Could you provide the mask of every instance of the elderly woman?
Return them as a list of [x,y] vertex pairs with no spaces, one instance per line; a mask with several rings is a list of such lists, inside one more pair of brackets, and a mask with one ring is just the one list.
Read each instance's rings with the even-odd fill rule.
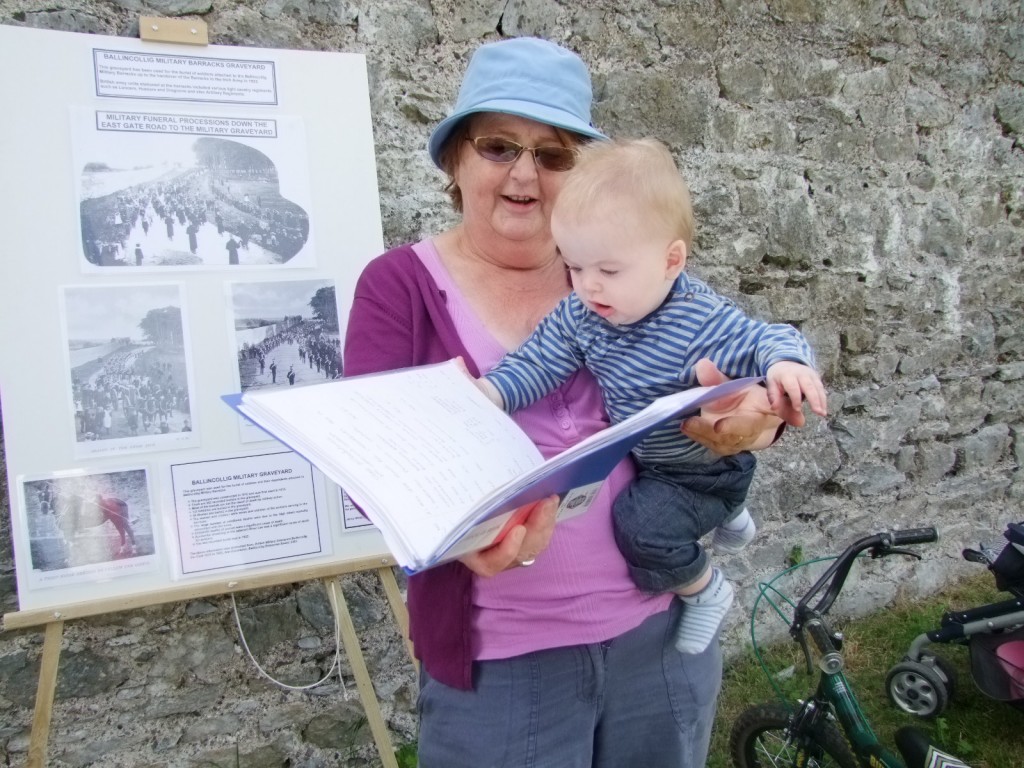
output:
[[[671,632],[679,607],[668,595],[646,595],[634,587],[612,535],[611,503],[635,474],[628,460],[617,466],[587,514],[553,526],[554,500],[536,505],[526,520],[494,548],[410,577],[408,597],[412,640],[421,665],[419,762],[425,768],[508,766],[679,768],[704,765],[721,674],[721,652],[717,641],[701,654],[683,656],[673,646]],[[346,375],[355,375],[463,357],[474,376],[488,370],[508,351],[516,348],[571,288],[548,227],[550,212],[579,142],[606,138],[590,124],[591,84],[585,65],[574,53],[543,40],[520,38],[484,45],[471,57],[454,111],[434,129],[429,142],[430,157],[449,177],[448,190],[462,221],[447,232],[385,253],[367,266],[357,285],[346,338]],[[554,393],[513,416],[547,457],[608,426],[599,393],[589,374],[582,370]],[[721,453],[762,447],[773,441],[781,421],[770,415],[764,391],[753,391],[687,424],[687,433]],[[715,383],[722,377],[709,363],[697,372],[701,383]],[[796,425],[802,418],[796,410],[786,418]]]

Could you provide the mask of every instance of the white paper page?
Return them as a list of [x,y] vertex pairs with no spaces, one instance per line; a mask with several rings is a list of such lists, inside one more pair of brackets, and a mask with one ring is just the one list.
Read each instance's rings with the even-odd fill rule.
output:
[[[453,363],[420,368],[402,377],[368,376],[291,391],[246,394],[243,404],[274,414],[274,426],[282,437],[296,436],[290,445],[315,463],[323,459],[322,469],[353,496],[372,519],[386,515],[409,550],[425,558],[477,502],[491,490],[543,462],[539,451],[507,415],[488,401]],[[386,519],[374,519],[383,530]]]
[[178,548],[177,568],[182,576],[317,555],[329,548],[326,526],[317,504],[313,467],[291,451],[261,455],[179,463],[171,466]]

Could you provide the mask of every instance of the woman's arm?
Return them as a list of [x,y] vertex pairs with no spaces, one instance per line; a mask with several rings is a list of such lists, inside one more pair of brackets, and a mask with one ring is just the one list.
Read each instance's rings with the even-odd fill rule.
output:
[[416,352],[413,343],[413,318],[412,313],[414,298],[409,283],[389,279],[390,263],[378,259],[368,266],[358,280],[348,320],[343,356],[344,376],[353,376],[441,361],[416,358],[426,356],[425,352]]

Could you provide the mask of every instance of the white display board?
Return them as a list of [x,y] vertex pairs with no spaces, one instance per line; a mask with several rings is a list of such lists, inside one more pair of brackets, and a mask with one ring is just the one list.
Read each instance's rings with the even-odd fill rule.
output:
[[0,101],[8,110],[0,125],[0,229],[4,249],[0,275],[0,389],[20,611],[44,609],[270,574],[283,570],[388,556],[379,537],[312,466],[237,417],[219,398],[240,389],[315,385],[341,375],[340,346],[355,279],[367,261],[383,250],[365,61],[362,55],[175,44],[0,26]]

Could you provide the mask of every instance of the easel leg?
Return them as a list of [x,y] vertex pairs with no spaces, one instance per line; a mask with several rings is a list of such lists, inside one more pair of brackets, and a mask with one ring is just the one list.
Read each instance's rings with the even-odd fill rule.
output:
[[28,756],[28,768],[45,768],[48,739],[52,713],[63,631],[64,621],[54,621],[46,625],[39,678],[38,682]]
[[344,596],[336,579],[325,579],[324,583],[338,622],[342,641],[356,680],[357,689],[384,768],[399,768],[388,731],[386,727],[365,661],[361,651],[357,634]]
[[394,574],[390,566],[376,569],[381,581],[406,646],[407,651],[414,666],[418,672],[418,664],[414,654],[414,649],[409,634],[409,620],[407,608],[397,584]]

